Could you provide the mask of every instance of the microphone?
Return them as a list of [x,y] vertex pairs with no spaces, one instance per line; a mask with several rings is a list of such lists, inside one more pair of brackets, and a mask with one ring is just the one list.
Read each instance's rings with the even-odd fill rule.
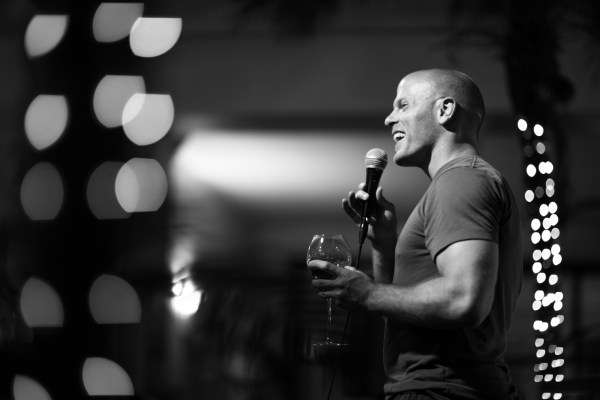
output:
[[375,194],[383,171],[387,164],[387,156],[384,150],[377,148],[375,148],[368,151],[365,157],[366,175],[366,187],[363,189],[368,193],[369,197],[363,206],[362,218],[359,230],[359,243],[362,245],[367,235],[370,217],[374,206],[377,200]]

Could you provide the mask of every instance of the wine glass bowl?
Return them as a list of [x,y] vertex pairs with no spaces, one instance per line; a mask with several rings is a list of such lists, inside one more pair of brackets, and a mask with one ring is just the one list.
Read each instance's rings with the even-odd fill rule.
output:
[[[351,251],[343,235],[339,234],[328,235],[326,234],[318,234],[313,236],[307,252],[306,259],[307,263],[313,260],[321,260],[329,262],[339,267],[343,267],[351,265],[352,259]],[[332,299],[327,297],[327,334],[325,342],[313,343],[318,353],[328,351],[323,347],[335,347],[344,346],[344,344],[334,342],[331,338],[332,312]],[[331,273],[317,268],[310,268],[312,275],[314,279],[332,279]]]

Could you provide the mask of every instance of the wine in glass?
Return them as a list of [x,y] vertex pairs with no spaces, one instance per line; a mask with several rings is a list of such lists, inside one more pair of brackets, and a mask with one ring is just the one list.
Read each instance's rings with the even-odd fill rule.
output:
[[[330,235],[324,234],[318,234],[313,236],[307,252],[306,261],[307,263],[313,260],[321,260],[329,262],[339,267],[350,266],[352,261],[351,251],[343,235],[339,234]],[[327,326],[325,342],[312,344],[319,347],[328,346],[335,347],[344,346],[344,344],[334,342],[331,338],[332,314],[332,299],[327,297]],[[310,268],[314,279],[330,279],[331,275],[327,271],[323,271],[315,268]]]

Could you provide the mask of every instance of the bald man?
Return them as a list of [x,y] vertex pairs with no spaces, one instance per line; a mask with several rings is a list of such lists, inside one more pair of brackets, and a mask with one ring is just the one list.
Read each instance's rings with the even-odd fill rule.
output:
[[[507,333],[522,282],[522,259],[520,225],[517,206],[508,184],[500,173],[478,155],[478,135],[486,111],[480,90],[467,75],[457,71],[433,69],[411,73],[400,81],[392,111],[384,122],[390,127],[395,146],[394,161],[396,165],[420,167],[431,180],[430,185],[397,235],[395,207],[383,196],[381,187],[376,191],[377,206],[373,213],[368,235],[371,242],[374,279],[351,268],[341,268],[323,261],[312,261],[308,267],[329,270],[335,278],[312,280],[321,297],[332,297],[338,305],[350,309],[361,309],[382,315],[385,321],[384,360],[386,379],[384,390],[387,400],[444,399],[517,399],[517,394],[504,359]],[[363,184],[342,201],[344,211],[358,224],[363,203],[368,197]]]

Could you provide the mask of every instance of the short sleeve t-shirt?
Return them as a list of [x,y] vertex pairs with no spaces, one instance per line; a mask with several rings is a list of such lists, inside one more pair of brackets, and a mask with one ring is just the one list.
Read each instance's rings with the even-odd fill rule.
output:
[[486,240],[496,242],[499,248],[498,276],[492,309],[481,325],[474,328],[446,329],[442,330],[419,328],[387,317],[384,344],[384,365],[387,377],[384,389],[388,395],[405,391],[427,389],[458,398],[471,399],[516,399],[516,391],[503,358],[506,346],[506,335],[521,286],[522,276],[522,257],[520,223],[516,202],[506,181],[495,169],[477,155],[455,159],[442,166],[433,178],[429,187],[407,220],[399,236],[395,253],[395,268],[393,284],[402,286],[415,285],[437,274],[436,257],[451,244],[467,240]]

